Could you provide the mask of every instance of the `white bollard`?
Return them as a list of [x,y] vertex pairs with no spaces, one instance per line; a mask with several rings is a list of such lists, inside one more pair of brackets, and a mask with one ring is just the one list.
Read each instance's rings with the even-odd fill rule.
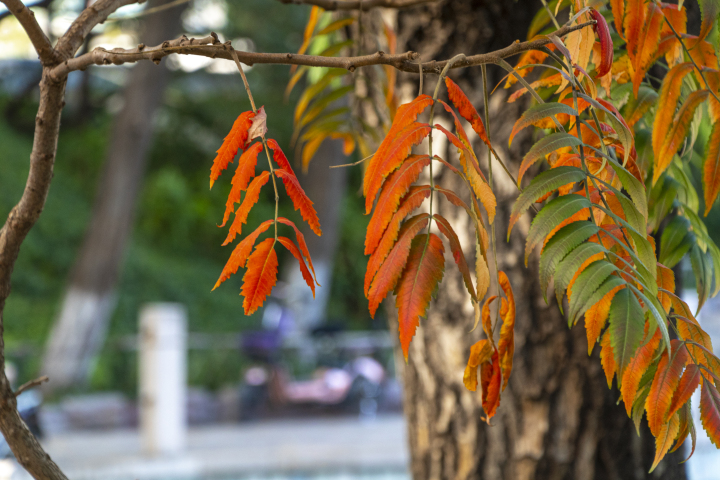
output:
[[186,346],[187,328],[186,310],[181,304],[171,303],[154,303],[143,306],[140,313],[140,350],[139,354],[140,424],[143,452],[150,456],[178,454],[184,450],[186,437],[186,376],[187,354]]

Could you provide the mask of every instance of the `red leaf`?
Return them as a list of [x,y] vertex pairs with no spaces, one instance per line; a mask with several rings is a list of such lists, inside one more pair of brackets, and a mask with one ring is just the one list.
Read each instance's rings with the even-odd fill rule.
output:
[[612,70],[613,56],[613,44],[608,25],[603,15],[593,8],[591,8],[589,13],[594,21],[598,22],[594,26],[595,32],[598,36],[601,48],[601,61],[600,65],[596,65],[597,77],[602,77]]
[[278,143],[273,139],[267,139],[267,145],[273,152],[273,159],[278,166],[294,175],[295,175],[290,163],[284,153],[281,149]]
[[243,304],[245,315],[249,315],[255,312],[259,307],[263,305],[265,299],[270,293],[277,280],[277,267],[278,265],[277,256],[274,250],[275,238],[268,238],[256,246],[254,253],[248,259],[246,272],[243,278],[242,294],[245,298]]
[[681,378],[678,386],[673,396],[668,414],[667,414],[666,418],[672,417],[673,415],[689,401],[692,395],[699,385],[701,378],[701,371],[699,367],[693,363],[687,366]]
[[656,329],[655,333],[651,339],[645,344],[640,346],[633,357],[628,364],[622,376],[621,391],[622,396],[628,416],[631,415],[632,409],[641,379],[653,361],[655,352],[660,343],[661,337],[659,329]]
[[419,323],[419,318],[425,316],[433,293],[443,276],[444,268],[444,248],[441,239],[433,233],[419,235],[413,239],[406,265],[401,277],[396,287],[396,305],[398,309],[399,333],[401,347],[407,361],[409,345]]
[[257,143],[252,145],[249,149],[242,154],[238,162],[237,168],[232,180],[232,187],[226,203],[226,208],[221,226],[225,225],[230,215],[234,210],[234,204],[240,202],[242,191],[246,190],[250,181],[255,175],[255,171],[257,160],[257,156],[262,149],[262,143]]
[[663,424],[669,411],[673,395],[677,387],[684,367],[687,359],[687,351],[682,343],[676,340],[672,340],[672,357],[668,361],[668,356],[667,352],[663,353],[651,386],[649,395],[646,400],[646,408],[648,424],[653,435],[657,436]]
[[306,265],[300,252],[293,242],[289,239],[285,237],[280,236],[276,239],[285,246],[291,253],[295,257],[298,262],[303,278],[311,289],[313,293],[313,299],[315,296],[315,286],[312,274],[311,274]]
[[393,215],[397,210],[402,197],[407,193],[410,187],[418,178],[423,169],[431,163],[428,155],[413,155],[408,158],[399,169],[390,175],[384,184],[373,214],[368,225],[365,243],[365,256],[373,253],[377,247],[383,234]]
[[470,123],[473,129],[486,145],[490,146],[490,142],[485,129],[483,121],[476,110],[460,87],[447,76],[445,81],[448,91],[449,98],[453,104],[457,109],[459,114]]
[[478,301],[470,275],[470,271],[457,235],[450,224],[445,218],[438,214],[434,214],[434,217],[439,230],[448,240],[455,261],[463,277],[464,282],[469,294],[474,301]]
[[700,412],[701,422],[711,441],[718,448],[720,448],[720,393],[718,393],[717,388],[708,381],[702,382],[702,389],[700,407]]
[[274,173],[283,180],[287,192],[293,203],[295,210],[300,210],[302,218],[306,221],[313,232],[320,236],[322,233],[320,227],[320,223],[315,210],[313,206],[313,202],[309,199],[300,185],[296,176],[292,173],[282,169],[275,169]]
[[246,261],[251,252],[255,242],[259,235],[265,232],[274,222],[273,220],[267,220],[260,225],[255,231],[244,239],[236,246],[231,255],[213,289],[215,289],[232,275],[236,273],[238,269],[244,267]]
[[397,241],[385,260],[381,265],[377,273],[373,279],[367,295],[369,302],[369,310],[372,318],[382,301],[389,292],[394,289],[405,267],[410,250],[412,240],[427,224],[429,218],[429,214],[423,214],[412,218],[402,226]]
[[413,146],[418,144],[431,133],[431,127],[427,124],[414,122],[403,129],[394,134],[390,131],[386,138],[392,138],[392,142],[388,144],[382,152],[380,150],[373,156],[365,174],[364,191],[366,199],[366,214],[370,213],[377,193],[380,189],[386,177],[401,165],[410,153]]
[[232,242],[237,234],[241,234],[242,226],[243,224],[247,223],[247,219],[251,209],[258,201],[261,188],[267,183],[270,175],[268,171],[263,171],[260,175],[253,180],[248,188],[243,201],[237,211],[233,222],[231,226],[227,237],[223,244],[223,246]]
[[[387,157],[389,148],[396,143],[396,139],[399,133],[404,129],[414,123],[420,113],[433,103],[432,97],[426,95],[420,95],[408,104],[404,104],[399,107],[390,129],[368,164],[364,177],[363,188],[363,192],[366,198],[366,214],[370,212],[374,200],[375,194],[369,195],[368,193],[371,183],[378,182],[377,177],[381,175],[380,171],[384,160]],[[378,183],[382,184],[382,177]]]
[[234,123],[229,133],[225,138],[222,145],[217,152],[217,155],[213,162],[210,177],[210,187],[211,189],[215,181],[233,160],[239,149],[245,149],[248,136],[248,130],[252,124],[252,118],[256,115],[251,111],[241,113]]
[[397,238],[401,223],[407,215],[420,206],[425,199],[429,197],[431,192],[430,186],[421,186],[411,187],[410,191],[403,199],[399,208],[391,218],[387,228],[382,236],[378,246],[369,259],[365,279],[365,289],[366,295],[369,290],[371,282],[388,254],[393,247]]
[[502,375],[498,357],[498,352],[494,351],[491,362],[486,362],[481,365],[482,405],[486,415],[486,420],[488,423],[495,414],[500,401],[500,391],[502,380]]
[[[283,217],[278,217],[278,222],[290,226],[294,229],[296,235],[296,239],[300,249],[309,267],[313,274],[313,276],[317,277],[314,268],[310,255],[309,250],[305,241],[304,236],[295,224],[291,221]],[[316,280],[317,285],[320,286],[320,284]]]
[[507,299],[506,301],[503,297],[501,304],[500,315],[503,320],[503,324],[500,333],[500,338],[498,342],[498,352],[503,380],[502,390],[504,390],[507,386],[512,369],[514,350],[514,328],[516,311],[513,291],[506,274],[502,271],[498,271],[498,282]]

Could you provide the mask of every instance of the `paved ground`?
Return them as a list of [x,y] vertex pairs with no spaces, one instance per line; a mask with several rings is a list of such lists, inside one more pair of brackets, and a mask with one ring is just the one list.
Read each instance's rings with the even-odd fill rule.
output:
[[82,432],[64,434],[48,438],[45,444],[50,454],[71,479],[78,480],[173,479],[190,478],[194,479],[219,478],[250,480],[312,479],[323,480],[408,480],[406,469],[408,456],[406,448],[404,421],[399,414],[362,422],[355,418],[333,418],[272,421],[236,425],[193,428],[189,433],[187,454],[177,458],[148,459],[141,454],[139,437],[136,431]]

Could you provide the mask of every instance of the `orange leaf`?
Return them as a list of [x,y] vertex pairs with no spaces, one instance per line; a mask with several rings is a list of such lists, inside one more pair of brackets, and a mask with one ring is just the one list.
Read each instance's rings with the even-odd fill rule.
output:
[[658,431],[656,437],[656,454],[652,465],[650,471],[651,472],[655,469],[672,445],[680,430],[679,421],[679,417],[675,414],[668,423],[664,423],[658,427]]
[[[656,281],[659,288],[667,290],[672,292],[675,291],[675,280],[673,271],[667,267],[657,262],[657,277]],[[672,304],[671,297],[667,294],[661,291],[658,294],[658,298],[666,313],[669,313]]]
[[414,122],[395,134],[391,130],[385,138],[392,138],[392,142],[381,152],[380,148],[372,158],[365,174],[364,192],[366,197],[366,214],[371,211],[376,195],[380,189],[386,177],[401,165],[409,155],[413,146],[418,144],[431,133],[431,128],[428,124]]
[[703,175],[705,210],[704,215],[707,216],[713,205],[720,191],[720,122],[715,121],[706,148],[703,171]]
[[585,324],[588,343],[588,355],[590,355],[595,344],[600,336],[600,332],[605,325],[608,317],[611,304],[613,297],[622,286],[619,286],[609,292],[599,301],[591,307],[585,313]]
[[277,269],[278,265],[277,256],[274,250],[275,238],[267,238],[257,246],[247,262],[247,269],[243,279],[242,294],[245,298],[243,304],[244,310],[246,315],[252,314],[263,304],[265,299],[270,293],[277,280]]
[[232,242],[237,234],[241,234],[242,226],[243,224],[247,223],[247,219],[251,209],[258,201],[261,188],[267,183],[270,175],[268,171],[263,171],[260,175],[253,180],[248,188],[242,203],[236,212],[235,217],[225,241],[224,240],[223,246]]
[[473,129],[485,144],[490,146],[490,142],[486,132],[485,127],[481,118],[476,110],[460,87],[447,76],[445,81],[448,91],[449,98],[458,111],[461,116],[470,123]]
[[[515,66],[515,70],[521,77],[525,77],[534,70],[534,67],[520,68],[524,66],[534,64],[542,64],[548,56],[548,54],[539,50],[528,50],[521,54]],[[504,88],[507,89],[518,82],[517,78],[514,74],[510,74],[507,78]]]
[[712,443],[718,448],[720,448],[720,394],[715,386],[708,381],[702,382],[702,389],[700,405],[700,410],[701,422]]
[[[712,91],[717,92],[720,90],[720,75],[718,61],[714,46],[706,41],[701,41],[697,46],[690,51],[690,55],[695,62],[704,70],[704,77],[694,68],[693,73],[698,83],[701,88],[708,88]],[[716,122],[720,116],[720,104],[713,98],[709,98],[710,106],[709,110],[713,122]]]
[[463,277],[464,282],[469,294],[474,301],[477,301],[477,297],[475,291],[470,275],[470,271],[459,241],[457,235],[450,224],[445,218],[438,214],[434,214],[433,217],[435,218],[439,231],[448,239],[454,259]]
[[255,170],[257,162],[257,157],[262,148],[262,143],[255,143],[247,150],[240,157],[237,168],[232,180],[232,187],[226,203],[226,209],[224,214],[223,221],[220,227],[224,226],[229,218],[230,214],[234,211],[234,204],[240,202],[242,191],[246,190],[250,181],[255,175]]
[[[363,182],[363,192],[366,197],[366,215],[370,212],[376,194],[368,195],[371,184],[382,183],[382,178],[378,179],[382,165],[388,155],[389,149],[397,143],[397,136],[404,129],[414,123],[420,113],[433,103],[432,97],[425,95],[420,95],[408,104],[401,105],[398,109],[390,129],[375,153],[370,160],[366,169]],[[376,193],[380,186],[377,185]]]
[[633,357],[628,364],[622,376],[621,391],[622,396],[628,416],[631,416],[632,409],[641,379],[653,361],[655,352],[660,343],[661,337],[660,330],[656,329],[655,333],[651,339],[646,343],[640,346]]
[[625,0],[610,0],[611,8],[615,27],[616,31],[620,37],[624,39],[623,30],[623,21],[625,13]]
[[[303,36],[303,41],[298,51],[299,56],[300,55],[304,54],[309,45],[314,33],[318,20],[323,12],[324,11],[321,7],[313,6],[311,9],[310,16],[305,28]],[[298,67],[298,65],[291,65],[290,74],[292,75]]]
[[691,51],[695,48],[697,44],[705,39],[711,31],[717,20],[720,10],[720,6],[716,1],[712,0],[708,1],[698,0],[701,8],[702,20],[700,32],[696,39],[688,39],[686,46]]
[[246,261],[251,252],[255,242],[259,235],[265,232],[274,222],[273,220],[267,220],[260,225],[255,231],[244,239],[236,246],[231,255],[213,289],[215,289],[232,275],[236,273],[238,269],[244,267]]
[[638,40],[637,54],[634,59],[633,92],[635,97],[637,97],[640,84],[654,61],[657,50],[660,43],[660,31],[664,18],[661,9],[653,3],[648,3],[646,20]]
[[315,298],[315,285],[314,280],[312,275],[308,269],[303,259],[302,255],[297,247],[288,237],[278,236],[277,240],[285,246],[298,261],[301,272],[303,278],[311,289],[313,293],[313,298]]
[[492,353],[491,345],[487,339],[482,339],[471,346],[470,353],[463,378],[463,382],[467,389],[471,391],[476,391],[478,384],[477,374],[478,366],[490,360]]
[[677,33],[683,36],[687,31],[687,13],[685,8],[678,9],[678,5],[665,3],[661,3],[661,7],[666,21],[663,25],[661,32],[662,43],[668,42],[670,46],[665,53],[665,57],[669,67],[671,68],[683,61],[683,54],[682,47],[676,38],[670,27],[671,24]]
[[600,65],[596,65],[597,77],[603,77],[611,71],[613,60],[613,44],[608,25],[603,15],[593,8],[590,9],[590,14],[597,23],[593,26],[598,37],[601,48],[601,61]]
[[653,435],[657,436],[662,426],[669,411],[673,395],[677,387],[684,367],[687,359],[687,351],[682,343],[677,340],[671,340],[672,356],[669,360],[667,352],[663,353],[651,386],[649,395],[646,400],[646,408],[648,424]]
[[278,166],[294,175],[295,175],[289,161],[277,142],[273,139],[267,139],[267,145],[273,152],[273,159]]
[[701,369],[695,364],[691,364],[687,366],[681,378],[678,386],[673,396],[668,414],[667,414],[666,418],[672,417],[679,409],[689,401],[692,395],[699,385],[701,378]]
[[396,288],[396,305],[398,309],[399,332],[400,342],[406,361],[407,360],[409,345],[419,323],[419,318],[425,316],[432,296],[443,276],[444,268],[444,249],[442,241],[437,235],[431,233],[419,235],[413,239],[412,244],[406,266]]
[[[313,276],[317,277],[314,268],[310,255],[309,250],[305,241],[304,236],[295,224],[291,221],[283,217],[278,217],[277,221],[286,225],[290,226],[294,229],[298,245],[309,267],[313,274]],[[317,285],[320,286],[320,284],[316,281]]]
[[[557,73],[541,79],[531,83],[530,84],[531,87],[536,90],[539,88],[545,88],[558,85],[562,83],[564,77],[561,73]],[[519,97],[527,93],[527,89],[523,87],[509,96],[507,102],[512,103],[516,101]]]
[[373,214],[368,225],[365,243],[365,255],[370,255],[375,251],[393,215],[399,207],[401,199],[408,191],[410,187],[418,178],[423,169],[431,163],[428,155],[411,155],[402,165],[399,169],[391,174],[384,184]]
[[218,150],[211,169],[210,180],[210,187],[211,189],[215,181],[233,160],[239,149],[245,149],[248,137],[248,130],[252,124],[252,118],[256,115],[251,111],[241,113],[235,121],[229,133],[225,138],[222,145]]
[[600,342],[601,348],[601,361],[608,385],[610,389],[612,386],[612,381],[617,368],[614,358],[614,352],[611,344],[610,335],[610,329],[607,329],[603,335]]
[[398,235],[398,239],[387,256],[378,269],[377,273],[374,277],[367,293],[370,314],[374,319],[374,314],[387,293],[394,289],[406,265],[411,245],[412,239],[427,225],[429,218],[429,214],[422,214],[408,220],[402,227]]
[[626,43],[627,52],[634,65],[640,45],[640,40],[643,27],[645,24],[645,0],[627,0],[626,5],[624,21],[624,26],[627,44]]
[[660,155],[655,158],[655,164],[653,174],[653,185],[669,165],[678,149],[684,141],[696,110],[699,105],[708,98],[709,94],[708,90],[693,91],[688,97],[674,118],[672,126],[660,150]]
[[503,380],[502,390],[504,390],[507,386],[512,369],[514,350],[514,328],[516,312],[513,291],[505,272],[499,270],[498,275],[498,282],[507,299],[502,299],[500,313],[503,322],[498,343],[498,351]]
[[481,315],[483,330],[487,338],[489,339],[493,346],[496,346],[493,338],[493,331],[492,326],[490,306],[492,302],[496,300],[499,297],[495,295],[488,298],[485,302],[482,308]]
[[320,223],[315,210],[313,206],[313,202],[309,199],[300,185],[296,176],[292,173],[282,169],[275,169],[274,174],[282,179],[289,197],[290,197],[296,210],[300,210],[302,218],[306,221],[313,232],[320,236],[322,233],[320,227]]
[[500,392],[502,380],[502,374],[498,358],[498,353],[496,350],[491,357],[491,362],[486,362],[482,364],[480,368],[482,391],[482,405],[486,415],[486,420],[488,423],[495,414],[500,401]]
[[676,105],[681,93],[681,87],[683,79],[693,68],[693,64],[688,62],[677,65],[668,71],[663,81],[660,92],[657,104],[652,136],[652,142],[654,158],[659,158],[663,143],[668,135],[676,109]]
[[399,208],[393,215],[376,249],[371,256],[368,262],[365,280],[365,289],[366,295],[369,290],[371,282],[388,254],[394,245],[400,230],[400,224],[410,213],[421,205],[425,199],[430,196],[431,191],[429,186],[417,186],[411,188],[409,193],[403,199]]

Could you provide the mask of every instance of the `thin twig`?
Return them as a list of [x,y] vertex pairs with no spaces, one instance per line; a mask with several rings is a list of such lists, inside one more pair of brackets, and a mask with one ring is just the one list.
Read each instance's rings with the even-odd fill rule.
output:
[[328,168],[342,168],[347,167],[356,166],[368,160],[374,156],[374,153],[362,159],[355,162],[346,164],[338,165],[333,165]]
[[33,380],[27,382],[20,386],[14,394],[16,398],[17,397],[24,392],[30,389],[40,385],[48,381],[49,377],[46,375],[40,377]]

